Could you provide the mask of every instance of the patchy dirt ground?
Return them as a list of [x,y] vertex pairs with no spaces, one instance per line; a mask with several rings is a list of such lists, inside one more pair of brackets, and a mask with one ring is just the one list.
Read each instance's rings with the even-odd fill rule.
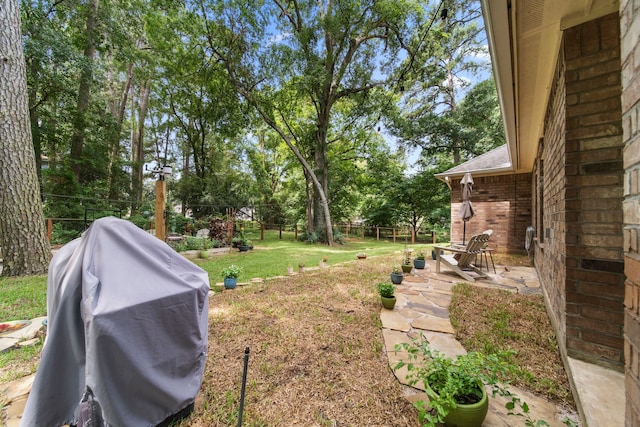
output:
[[[515,352],[512,361],[519,369],[514,376],[513,384],[531,391],[567,408],[575,408],[566,373],[562,364],[556,338],[546,311],[542,295],[523,295],[505,291],[464,285],[454,292],[450,309],[451,320],[456,332],[456,336],[468,351],[492,352],[499,349],[510,349]],[[478,310],[478,304],[482,304],[482,310]]]
[[368,260],[305,273],[219,293],[210,299],[210,314],[209,356],[203,387],[193,416],[182,425],[201,426],[227,426],[236,424],[245,347],[250,347],[249,367],[243,419],[245,426],[418,426],[416,410],[403,397],[401,387],[390,370],[384,353],[379,317],[380,305],[374,284],[388,278],[391,263],[373,259]]

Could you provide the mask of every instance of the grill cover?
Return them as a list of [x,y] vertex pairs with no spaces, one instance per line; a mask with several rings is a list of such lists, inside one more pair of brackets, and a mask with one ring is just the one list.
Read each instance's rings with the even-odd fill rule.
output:
[[126,221],[110,217],[95,221],[82,237],[63,246],[52,259],[49,269],[47,288],[48,330],[39,368],[21,422],[21,426],[55,427],[76,422],[78,405],[88,385],[102,408],[105,423],[112,426],[155,426],[192,403],[201,385],[207,350],[207,330],[209,282],[207,273],[177,253],[163,242]]

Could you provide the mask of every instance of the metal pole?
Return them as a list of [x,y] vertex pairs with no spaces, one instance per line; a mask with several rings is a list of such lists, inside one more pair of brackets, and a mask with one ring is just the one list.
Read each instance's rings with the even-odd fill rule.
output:
[[242,419],[244,403],[245,392],[246,386],[247,374],[249,355],[250,350],[247,346],[245,350],[244,361],[244,365],[242,382],[240,400],[240,405],[238,418],[238,422],[237,427],[241,427],[242,423]]

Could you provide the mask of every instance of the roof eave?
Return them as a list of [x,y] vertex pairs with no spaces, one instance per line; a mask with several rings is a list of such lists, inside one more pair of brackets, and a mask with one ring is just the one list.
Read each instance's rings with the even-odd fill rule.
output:
[[435,177],[449,185],[452,180],[457,178],[461,178],[467,173],[471,173],[471,175],[475,177],[488,176],[494,176],[512,174],[516,173],[515,172],[512,166],[507,166],[501,167],[486,169],[480,169],[460,171],[451,173],[452,172],[445,172],[434,174]]

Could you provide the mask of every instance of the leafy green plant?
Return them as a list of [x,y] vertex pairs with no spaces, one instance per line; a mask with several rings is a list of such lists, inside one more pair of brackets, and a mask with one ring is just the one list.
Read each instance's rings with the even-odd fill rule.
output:
[[422,426],[434,427],[443,422],[446,416],[460,404],[471,404],[479,402],[482,397],[484,384],[489,385],[494,396],[499,395],[512,398],[505,405],[509,414],[522,417],[527,427],[536,427],[549,426],[544,420],[534,420],[530,417],[528,404],[510,392],[507,386],[500,383],[499,379],[517,370],[515,365],[504,363],[506,356],[494,354],[489,355],[479,352],[470,352],[453,359],[431,348],[423,336],[420,341],[416,340],[411,343],[396,344],[395,352],[404,351],[408,353],[408,361],[401,360],[394,368],[394,371],[406,366],[408,371],[407,379],[412,386],[420,384],[429,398],[428,406],[424,401],[416,404]]
[[404,257],[403,264],[406,265],[410,265],[411,263],[411,253],[409,250],[405,249],[404,252]]
[[233,247],[243,246],[247,246],[247,238],[245,237],[243,232],[240,233],[240,234],[232,238],[232,243]]
[[397,266],[394,266],[392,270],[392,274],[400,274],[400,275],[402,274],[402,270],[401,267]]
[[416,255],[416,259],[419,260],[425,260],[425,256],[423,252],[421,251]]
[[320,241],[320,239],[317,233],[315,232],[306,232],[301,234],[300,235],[298,239],[298,240],[303,242],[310,243],[316,243]]
[[391,284],[385,282],[381,282],[376,285],[377,289],[378,292],[381,297],[390,298],[394,297],[395,290],[395,286]]
[[221,274],[223,278],[238,278],[238,277],[242,270],[242,268],[234,264],[231,264],[221,270]]

